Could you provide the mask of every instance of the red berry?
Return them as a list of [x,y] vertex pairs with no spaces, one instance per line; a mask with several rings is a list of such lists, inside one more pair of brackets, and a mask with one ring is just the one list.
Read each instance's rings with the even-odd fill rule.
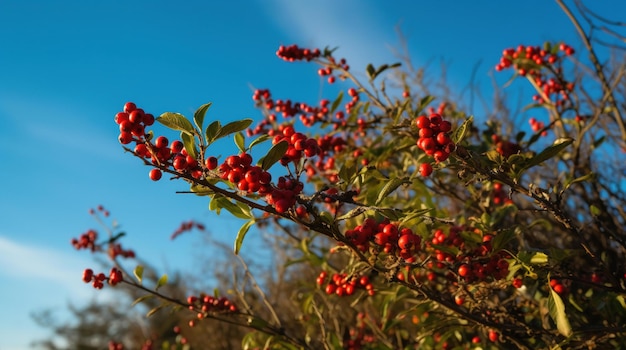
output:
[[149,176],[151,180],[156,181],[160,180],[162,176],[162,173],[160,169],[157,169],[155,168],[150,171]]
[[155,146],[158,148],[163,148],[167,147],[169,142],[167,138],[163,136],[159,136],[155,141]]
[[464,298],[459,295],[457,295],[454,300],[457,305],[459,305],[459,306],[464,304],[465,300]]
[[127,102],[124,106],[124,112],[129,113],[136,109],[136,104],[132,102]]
[[424,163],[420,164],[420,172],[421,176],[426,177],[430,176],[433,171],[433,170],[432,166],[428,163]]
[[213,170],[217,168],[218,162],[217,158],[212,156],[206,159],[206,166],[209,170]]
[[128,144],[131,142],[133,138],[131,133],[129,132],[123,132],[119,135],[118,139],[121,144]]
[[463,264],[459,266],[458,270],[458,274],[463,277],[468,277],[471,271],[468,265],[467,264]]
[[430,121],[428,117],[421,115],[423,116],[419,116],[416,120],[416,123],[417,127],[421,129],[428,128],[430,125]]
[[498,332],[494,330],[490,330],[488,334],[489,340],[492,342],[497,342],[499,340],[499,336]]

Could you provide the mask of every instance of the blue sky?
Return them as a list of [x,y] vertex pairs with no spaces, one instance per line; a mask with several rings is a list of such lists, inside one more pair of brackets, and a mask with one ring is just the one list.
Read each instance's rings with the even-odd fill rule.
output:
[[[112,119],[127,100],[156,115],[169,110],[191,116],[196,107],[211,100],[214,104],[206,118],[224,121],[259,116],[251,101],[252,87],[271,88],[275,97],[314,102],[323,96],[331,99],[336,91],[321,83],[312,65],[284,63],[275,56],[276,47],[294,43],[312,47],[339,46],[338,56],[347,58],[354,72],[362,71],[367,63],[381,64],[398,61],[391,50],[400,44],[394,27],[399,26],[407,39],[415,65],[427,63],[436,71],[440,58],[449,64],[448,76],[453,88],[460,90],[469,82],[472,67],[481,61],[477,79],[485,88],[490,85],[489,73],[498,61],[502,49],[520,44],[536,45],[550,39],[576,41],[572,27],[554,2],[543,0],[516,2],[486,1],[343,1],[339,4],[329,0],[312,2],[280,0],[238,2],[216,1],[107,1],[103,2],[3,0],[0,6],[0,179],[0,323],[0,340],[0,350],[26,349],[29,342],[46,335],[31,322],[29,313],[46,307],[62,311],[69,300],[87,300],[100,295],[79,280],[83,268],[96,265],[88,254],[75,251],[68,242],[96,224],[86,212],[91,208],[103,203],[129,234],[122,242],[164,271],[195,268],[199,237],[183,236],[173,242],[168,238],[182,220],[194,219],[206,223],[214,237],[230,244],[241,222],[226,215],[217,217],[209,212],[206,199],[175,194],[175,190],[186,190],[183,182],[149,181],[147,167],[123,152],[117,140],[118,130]],[[626,3],[615,0],[606,2],[596,10],[610,17],[611,13],[626,13]],[[247,239],[243,254],[260,249],[260,240]],[[215,153],[230,155],[226,148]],[[213,254],[206,246],[201,252]],[[156,126],[157,134],[165,130]]]

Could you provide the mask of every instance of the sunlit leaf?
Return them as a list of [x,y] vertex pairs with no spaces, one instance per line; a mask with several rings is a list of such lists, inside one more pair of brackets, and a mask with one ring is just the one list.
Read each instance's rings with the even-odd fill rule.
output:
[[464,138],[467,132],[467,131],[473,122],[473,116],[469,116],[456,130],[455,129],[451,136],[451,140],[455,143],[457,143],[461,142]]
[[142,265],[138,265],[133,271],[134,275],[140,284],[142,283],[142,279],[144,268]]
[[211,123],[207,128],[205,133],[207,144],[210,144],[209,145],[217,139],[217,135],[220,133],[221,129],[221,123],[217,120]]
[[251,220],[247,222],[239,229],[234,244],[234,253],[237,254],[239,253],[241,246],[246,235],[250,228],[255,222],[254,220]]
[[198,108],[194,114],[194,122],[196,126],[199,130],[203,130],[203,123],[205,116],[206,113],[211,106],[213,104],[210,102],[208,103],[203,105]]
[[167,274],[163,274],[159,279],[157,282],[155,289],[155,290],[159,290],[158,289],[166,284],[168,280],[168,278]]
[[234,133],[242,131],[249,127],[253,121],[252,119],[243,119],[245,120],[234,121],[227,124],[222,127],[219,131],[215,137],[215,139],[219,139],[219,138],[227,136]]
[[560,334],[564,336],[568,337],[572,334],[572,330],[569,321],[565,312],[565,306],[560,296],[550,286],[550,295],[548,299],[548,305],[549,313],[551,317],[555,323]]
[[524,166],[524,170],[534,166],[535,166],[557,155],[574,141],[572,138],[559,138],[552,145],[547,147],[541,152],[535,156],[527,160]]
[[380,204],[386,197],[394,191],[400,186],[405,183],[410,183],[407,178],[392,178],[391,180],[387,182],[378,194],[377,200],[376,201],[376,205]]
[[193,135],[194,131],[193,127],[190,121],[180,113],[165,112],[155,120],[167,127],[174,130],[182,131],[191,135]]
[[196,158],[197,153],[193,136],[188,134],[184,132],[181,132],[181,138],[185,149],[189,155],[195,158]]
[[234,141],[240,152],[245,152],[245,138],[243,134],[244,133],[238,132],[234,135]]
[[250,142],[248,149],[253,149],[251,148],[257,145],[270,139],[271,137],[270,135],[265,134],[257,138]]
[[134,300],[131,306],[134,306],[144,301],[156,297],[152,294],[149,294],[142,296]]
[[264,158],[263,158],[261,166],[263,170],[267,170],[284,156],[289,146],[288,142],[285,140],[283,140],[278,143],[272,146],[272,147],[268,152]]

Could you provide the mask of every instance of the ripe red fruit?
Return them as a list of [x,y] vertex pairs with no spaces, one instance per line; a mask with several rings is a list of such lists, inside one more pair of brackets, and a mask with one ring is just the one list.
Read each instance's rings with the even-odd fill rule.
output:
[[160,169],[157,169],[155,168],[150,171],[149,176],[151,180],[156,181],[160,180],[162,176],[162,173]]
[[289,209],[290,205],[289,201],[285,199],[281,199],[277,201],[276,202],[274,205],[277,212],[282,214],[283,213],[284,213]]
[[206,166],[209,170],[213,170],[217,168],[218,162],[217,158],[212,156],[206,159]]
[[456,295],[454,300],[456,304],[460,306],[464,304],[465,300],[462,296],[458,295]]
[[132,140],[132,134],[129,132],[123,132],[119,135],[118,139],[121,144],[129,144]]
[[470,268],[467,264],[463,264],[459,266],[458,270],[458,274],[463,277],[465,277],[469,276],[470,272]]
[[155,146],[158,148],[164,148],[168,146],[169,141],[167,138],[163,136],[159,136],[155,141]]
[[430,176],[433,171],[433,170],[432,166],[428,163],[424,163],[420,164],[420,172],[421,176],[426,177]]
[[132,102],[127,102],[124,106],[124,112],[129,113],[135,110],[136,108],[136,104]]
[[416,124],[418,128],[422,129],[427,128],[429,127],[431,122],[430,121],[428,117],[421,115],[423,116],[419,116],[416,120]]
[[494,330],[490,330],[488,334],[489,340],[492,342],[497,342],[499,340],[499,336],[498,332]]

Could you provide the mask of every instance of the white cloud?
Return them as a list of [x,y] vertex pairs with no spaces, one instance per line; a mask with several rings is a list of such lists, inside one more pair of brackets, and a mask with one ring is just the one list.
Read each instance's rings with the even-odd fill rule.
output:
[[[88,109],[75,103],[59,98],[53,99],[40,96],[25,96],[4,91],[0,96],[0,114],[6,118],[5,123],[13,124],[4,127],[5,131],[12,130],[12,134],[6,134],[7,139],[0,142],[7,142],[7,148],[10,142],[29,143],[36,143],[46,148],[72,149],[73,152],[84,152],[94,156],[112,159],[119,159],[119,150],[117,141],[114,135],[105,135],[98,127],[92,116],[97,115],[97,111]],[[18,152],[25,152],[35,149],[32,147],[13,147]],[[90,115],[85,115],[85,111],[89,111]],[[112,116],[108,120],[113,120]]]
[[312,2],[284,0],[273,0],[273,6],[265,6],[268,10],[268,14],[273,17],[275,22],[281,26],[285,33],[297,40],[299,45],[323,47],[327,45],[331,47],[339,46],[338,57],[346,57],[350,65],[360,71],[369,63],[381,64],[390,59],[391,53],[389,48],[390,40],[395,35],[392,27],[388,27],[380,21],[381,16],[380,9],[373,8],[366,2],[349,1],[345,2],[327,1],[316,1]]
[[19,243],[4,236],[0,235],[0,274],[7,276],[17,281],[12,287],[19,288],[19,281],[29,281],[38,280],[43,286],[51,283],[57,286],[62,286],[65,291],[70,293],[72,297],[88,297],[93,294],[93,290],[84,284],[81,279],[81,270],[95,263],[89,259],[83,259],[69,256],[65,253],[48,248]]

